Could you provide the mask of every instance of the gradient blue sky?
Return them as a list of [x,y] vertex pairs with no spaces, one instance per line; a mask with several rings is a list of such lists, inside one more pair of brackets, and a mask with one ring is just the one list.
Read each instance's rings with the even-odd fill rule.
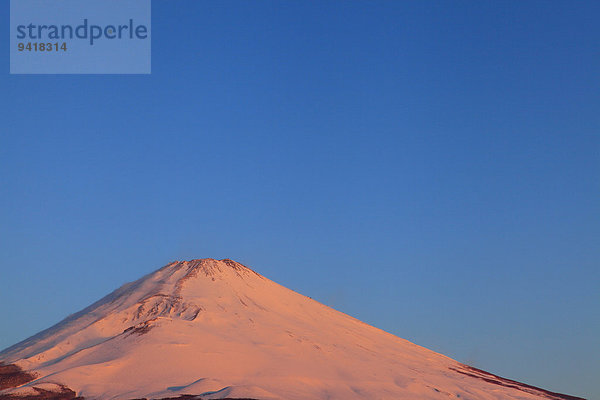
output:
[[9,76],[8,1],[0,3],[5,26],[0,48],[4,72],[0,77],[0,298],[1,303],[0,348],[11,345],[75,312],[122,284],[176,259],[233,258],[282,284],[383,329],[477,367],[548,389],[600,399],[600,217],[600,2],[543,1],[483,2],[211,2],[178,0],[153,2],[153,73],[149,76]]

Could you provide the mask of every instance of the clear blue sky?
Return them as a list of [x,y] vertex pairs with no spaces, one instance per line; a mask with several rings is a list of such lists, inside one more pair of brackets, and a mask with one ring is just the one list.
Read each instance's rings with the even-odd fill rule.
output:
[[549,389],[599,399],[600,359],[600,1],[454,2],[213,2],[153,1],[153,73],[149,76],[9,76],[7,1],[0,4],[5,26],[0,52],[4,73],[0,74],[0,301],[2,305],[0,347],[6,347],[54,323],[119,286],[173,260],[209,257],[235,259],[276,281],[381,328],[479,368]]

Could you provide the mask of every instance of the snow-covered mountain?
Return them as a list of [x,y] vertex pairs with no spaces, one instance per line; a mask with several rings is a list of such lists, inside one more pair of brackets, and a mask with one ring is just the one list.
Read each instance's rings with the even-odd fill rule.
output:
[[465,399],[576,399],[505,379],[465,365],[378,329],[279,285],[236,262],[229,260],[202,259],[172,263],[136,281],[125,285],[104,298],[47,330],[0,352],[0,399],[11,399],[19,396],[31,399],[134,399],[191,398],[206,399],[243,398],[266,400],[305,400]]

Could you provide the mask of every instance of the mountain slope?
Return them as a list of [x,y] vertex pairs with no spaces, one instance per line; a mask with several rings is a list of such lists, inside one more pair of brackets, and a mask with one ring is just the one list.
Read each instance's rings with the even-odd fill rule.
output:
[[55,326],[1,352],[0,360],[11,372],[12,381],[0,393],[0,399],[24,395],[33,398],[50,398],[57,393],[63,398],[110,399],[163,398],[196,395],[204,399],[240,398],[301,400],[312,399],[541,399],[575,399],[501,378],[467,366],[366,324],[270,281],[246,267],[231,260],[202,259],[172,263],[134,282],[127,284],[85,309],[69,317]]

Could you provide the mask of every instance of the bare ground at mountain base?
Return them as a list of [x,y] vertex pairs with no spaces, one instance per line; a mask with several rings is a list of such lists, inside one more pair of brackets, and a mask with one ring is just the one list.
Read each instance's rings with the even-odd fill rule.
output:
[[70,389],[62,385],[59,392],[45,390],[40,388],[33,388],[36,392],[36,394],[24,395],[23,396],[7,394],[5,395],[0,395],[0,400],[84,400],[84,398],[77,396],[75,392]]

